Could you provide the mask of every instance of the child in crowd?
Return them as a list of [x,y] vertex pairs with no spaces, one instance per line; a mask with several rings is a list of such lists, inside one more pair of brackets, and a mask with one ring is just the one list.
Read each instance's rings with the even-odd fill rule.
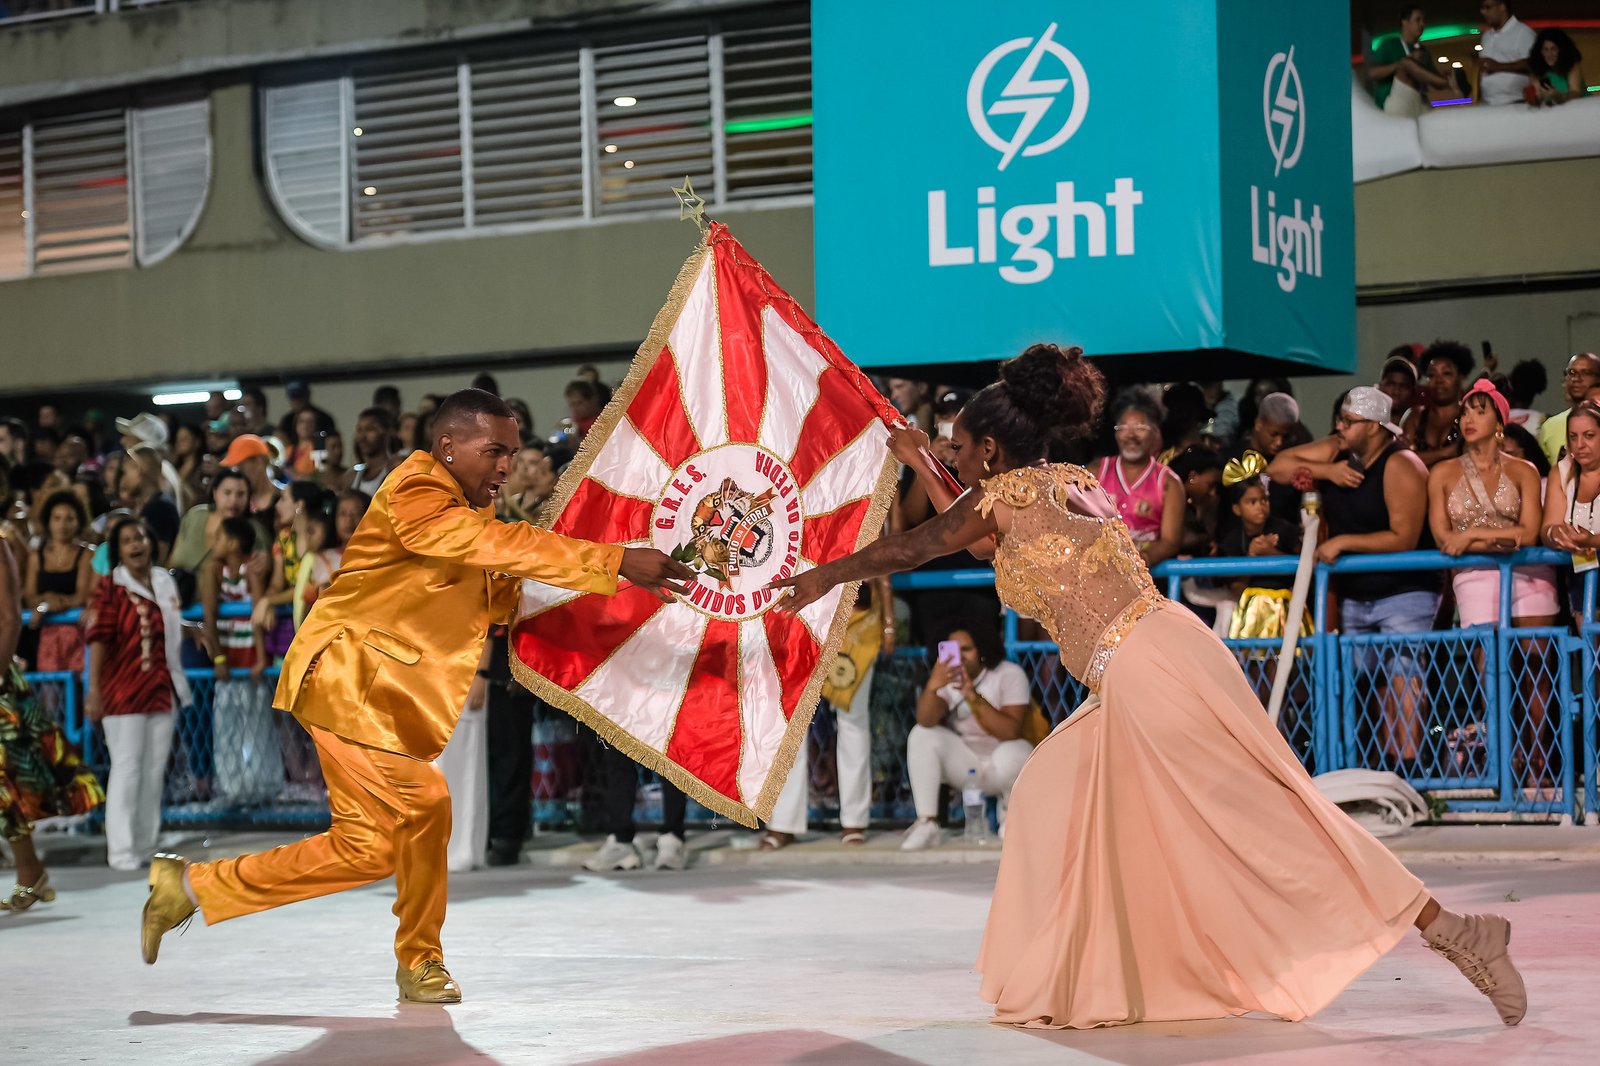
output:
[[261,679],[268,664],[265,648],[264,632],[247,617],[220,619],[217,611],[222,603],[254,603],[265,595],[265,582],[261,566],[251,564],[257,547],[255,526],[247,519],[241,516],[224,518],[213,535],[210,564],[201,590],[206,632],[213,642],[210,650],[217,680],[227,681],[232,669],[249,669],[257,682]]
[[[1217,553],[1224,557],[1252,557],[1297,554],[1300,547],[1300,530],[1289,523],[1272,515],[1266,486],[1259,471],[1250,471],[1250,460],[1254,453],[1246,453],[1245,458],[1230,464],[1224,474],[1223,503],[1239,520],[1222,536]],[[1253,575],[1235,582],[1240,596],[1229,630],[1230,638],[1269,638],[1282,636],[1289,603],[1292,580],[1286,576]]]

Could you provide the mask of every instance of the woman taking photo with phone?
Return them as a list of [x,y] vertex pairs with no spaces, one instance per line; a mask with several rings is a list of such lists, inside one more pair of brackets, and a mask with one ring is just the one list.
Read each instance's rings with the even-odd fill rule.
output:
[[937,821],[940,784],[963,789],[974,774],[985,795],[999,797],[1002,828],[1011,789],[1033,749],[1020,735],[1030,701],[1029,680],[1020,665],[1004,660],[1002,644],[993,626],[974,623],[950,632],[937,646],[937,657],[917,705],[917,722],[907,738],[907,769],[918,819],[902,839],[902,850],[918,850],[938,845],[942,834]]

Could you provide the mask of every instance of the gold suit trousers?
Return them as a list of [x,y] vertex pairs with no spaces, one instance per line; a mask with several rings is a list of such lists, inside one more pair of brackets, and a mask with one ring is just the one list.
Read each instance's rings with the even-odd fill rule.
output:
[[452,824],[450,798],[443,773],[432,763],[352,743],[326,730],[309,725],[327,787],[332,824],[328,832],[264,852],[190,866],[189,879],[207,924],[368,884],[394,874],[398,896],[393,910],[399,921],[394,947],[400,966],[410,970],[430,958],[443,960],[440,936],[447,903],[447,850]]

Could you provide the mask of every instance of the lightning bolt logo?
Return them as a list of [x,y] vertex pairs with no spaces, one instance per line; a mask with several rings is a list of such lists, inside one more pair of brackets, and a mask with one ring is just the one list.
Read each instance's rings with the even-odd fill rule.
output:
[[1293,168],[1300,158],[1304,135],[1303,92],[1291,46],[1287,53],[1276,53],[1269,63],[1263,86],[1263,111],[1269,148],[1275,160],[1274,177],[1279,176],[1283,170]]
[[1001,98],[987,109],[988,115],[1017,114],[1021,116],[1012,139],[1008,143],[999,166],[1004,171],[1020,149],[1027,144],[1029,137],[1068,83],[1068,78],[1038,80],[1034,75],[1047,48],[1054,43],[1052,37],[1058,26],[1053,22],[1036,41],[1022,64],[1001,92]]
[[[1052,22],[1038,38],[1016,38],[995,48],[984,57],[969,80],[967,100],[969,118],[979,137],[1002,154],[998,167],[1002,172],[1018,155],[1033,156],[1052,151],[1071,137],[1083,120],[1088,104],[1088,79],[1079,60],[1053,37],[1059,25]],[[985,87],[997,63],[1006,56],[1026,48],[1026,56],[992,104],[985,107]],[[1032,140],[1054,104],[1071,85],[1073,101],[1068,115],[1060,129],[1037,144]],[[1016,127],[1009,138],[1000,137],[989,121],[990,116],[1018,115]],[[1047,54],[1066,69],[1067,77],[1039,78],[1038,68]]]

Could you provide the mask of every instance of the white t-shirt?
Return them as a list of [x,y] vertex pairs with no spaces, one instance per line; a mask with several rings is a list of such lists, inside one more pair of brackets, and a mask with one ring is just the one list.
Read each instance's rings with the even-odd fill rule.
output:
[[[1027,674],[1018,664],[1003,660],[993,668],[984,670],[973,682],[976,693],[995,708],[1029,704],[1031,696]],[[959,688],[954,685],[947,685],[936,692],[950,710],[944,723],[958,734],[976,755],[985,756],[993,752],[1000,742],[980,725]]]
[[[1535,32],[1512,15],[1499,30],[1486,30],[1482,36],[1480,57],[1507,63],[1528,59],[1536,37]],[[1490,105],[1502,105],[1522,102],[1524,89],[1529,81],[1527,73],[1496,72],[1480,74],[1481,102]]]

